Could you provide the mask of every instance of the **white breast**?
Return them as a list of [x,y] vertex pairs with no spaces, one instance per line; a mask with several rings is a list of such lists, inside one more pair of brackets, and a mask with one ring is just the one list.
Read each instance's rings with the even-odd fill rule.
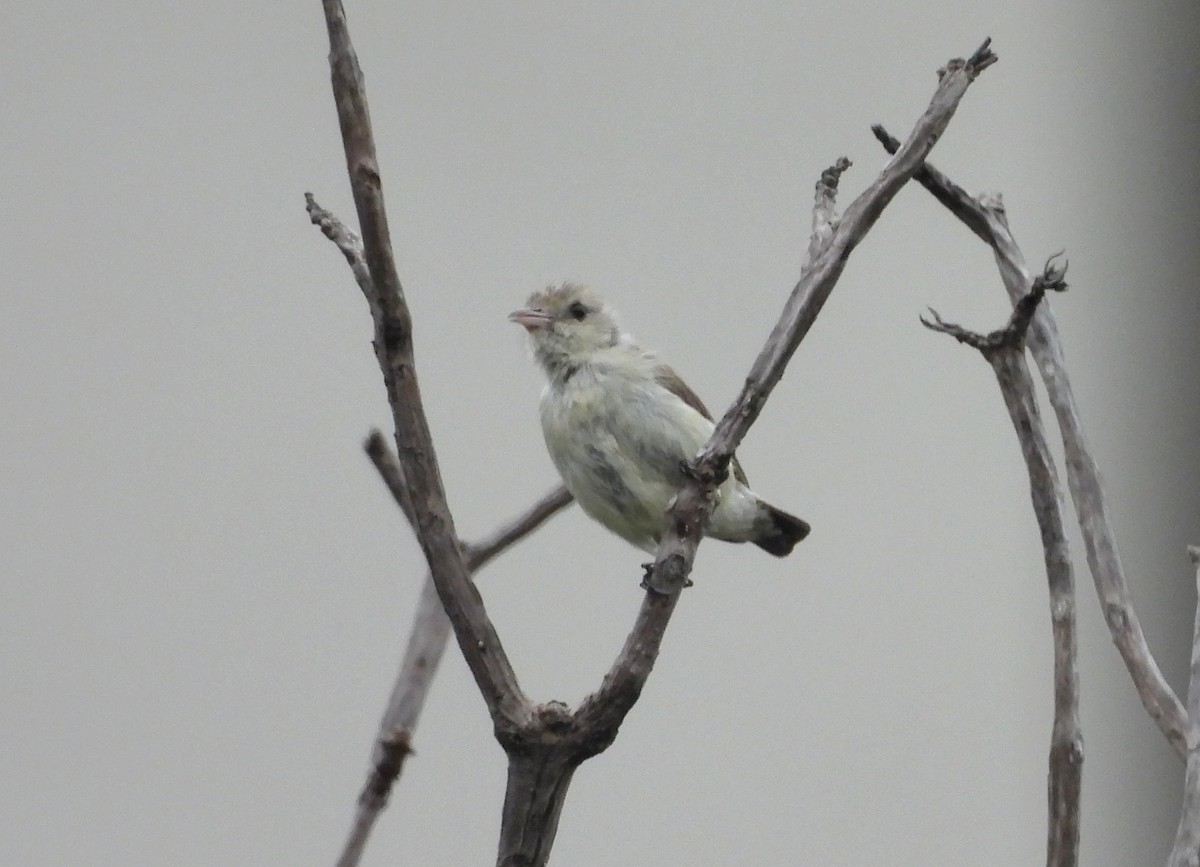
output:
[[590,516],[633,544],[652,551],[663,529],[667,505],[682,481],[679,462],[692,459],[711,434],[713,424],[658,384],[648,372],[635,366],[593,363],[580,366],[564,381],[548,385],[541,399],[541,421],[548,450],[567,488]]

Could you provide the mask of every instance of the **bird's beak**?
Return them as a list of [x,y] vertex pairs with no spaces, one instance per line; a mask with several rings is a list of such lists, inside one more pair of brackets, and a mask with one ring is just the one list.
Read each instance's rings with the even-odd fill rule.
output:
[[530,308],[526,308],[509,313],[508,320],[521,325],[530,332],[547,328],[553,319],[543,311]]

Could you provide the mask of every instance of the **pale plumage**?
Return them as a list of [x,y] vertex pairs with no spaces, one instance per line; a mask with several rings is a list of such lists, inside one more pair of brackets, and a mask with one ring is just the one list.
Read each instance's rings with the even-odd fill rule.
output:
[[[693,459],[715,429],[709,413],[697,397],[658,356],[642,349],[620,327],[614,313],[596,293],[585,287],[568,284],[532,294],[525,307],[509,317],[527,329],[535,358],[549,379],[539,406],[543,431],[549,453],[565,484],[587,514],[618,535],[644,550],[653,551],[662,535],[669,502],[684,481],[683,462]],[[706,535],[732,542],[753,542],[776,556],[786,555],[810,531],[806,523],[761,501],[748,487],[744,474],[736,463],[730,476],[722,485]]]

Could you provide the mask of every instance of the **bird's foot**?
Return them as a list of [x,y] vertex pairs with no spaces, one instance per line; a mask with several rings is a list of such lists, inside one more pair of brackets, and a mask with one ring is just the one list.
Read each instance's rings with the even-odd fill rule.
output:
[[682,459],[679,463],[679,470],[686,479],[699,481],[706,485],[718,487],[725,482],[729,474],[729,460],[727,459],[711,469],[706,465],[697,460],[691,461]]
[[[640,564],[644,574],[640,585],[641,589],[648,590],[653,589],[649,582],[653,574],[655,566],[654,562]],[[689,578],[684,578],[683,588],[694,587],[694,582]]]
[[650,562],[641,564],[644,574],[639,586],[643,589],[650,589],[649,585],[649,581],[653,573],[654,566],[654,562]]

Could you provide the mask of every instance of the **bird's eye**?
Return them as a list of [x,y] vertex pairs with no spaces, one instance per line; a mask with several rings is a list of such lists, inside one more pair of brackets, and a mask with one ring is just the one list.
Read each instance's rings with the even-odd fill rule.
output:
[[577,300],[568,307],[569,314],[577,321],[582,321],[588,315],[588,310],[586,306]]

